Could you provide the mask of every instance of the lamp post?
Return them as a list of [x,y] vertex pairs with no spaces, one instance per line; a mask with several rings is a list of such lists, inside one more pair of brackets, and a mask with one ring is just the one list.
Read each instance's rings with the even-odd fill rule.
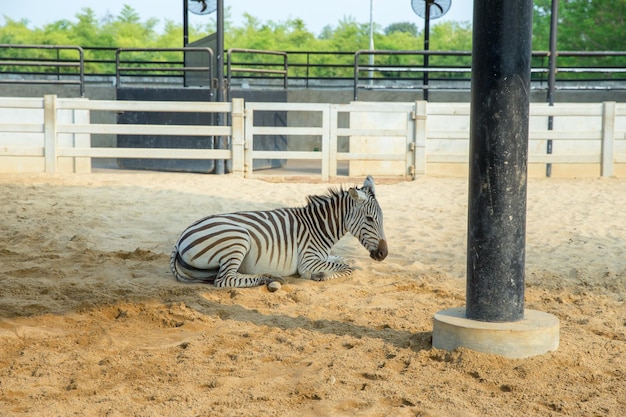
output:
[[[375,47],[374,45],[373,30],[373,6],[374,0],[370,0],[370,22],[369,43],[369,47],[370,51],[373,51]],[[373,69],[371,68],[374,64],[374,55],[370,53],[369,58],[369,67],[370,65],[369,74],[369,81],[371,87],[373,84]]]

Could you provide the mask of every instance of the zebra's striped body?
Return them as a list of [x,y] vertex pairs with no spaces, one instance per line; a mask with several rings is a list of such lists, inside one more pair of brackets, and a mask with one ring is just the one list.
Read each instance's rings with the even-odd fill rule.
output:
[[339,258],[329,256],[332,246],[347,233],[354,235],[376,260],[383,260],[387,254],[387,245],[384,233],[382,211],[375,197],[374,180],[368,176],[362,188],[352,188],[348,190],[330,190],[327,196],[309,196],[307,206],[297,208],[286,208],[267,211],[251,211],[209,216],[194,223],[183,232],[173,250],[170,265],[176,280],[187,282],[210,282],[217,286],[246,287],[266,284],[281,277],[298,274],[304,278],[322,281],[348,275],[354,270]]

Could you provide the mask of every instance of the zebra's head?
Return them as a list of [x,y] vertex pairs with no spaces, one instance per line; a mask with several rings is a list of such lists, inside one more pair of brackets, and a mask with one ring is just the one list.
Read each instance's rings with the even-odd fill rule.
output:
[[360,243],[370,252],[370,257],[375,260],[380,261],[384,260],[388,253],[388,249],[383,226],[383,215],[382,210],[376,199],[374,180],[370,175],[365,180],[363,187],[359,188],[350,188],[348,191],[351,198],[356,203],[353,208],[347,219],[347,224],[348,232],[359,239]]

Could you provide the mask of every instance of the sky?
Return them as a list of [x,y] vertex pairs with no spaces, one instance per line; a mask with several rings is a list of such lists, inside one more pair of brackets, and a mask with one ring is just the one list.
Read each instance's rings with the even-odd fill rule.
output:
[[[183,14],[183,0],[22,0],[3,0],[0,6],[0,24],[5,24],[4,16],[17,20],[28,19],[30,28],[41,27],[48,23],[64,19],[75,21],[75,15],[85,8],[91,8],[99,19],[109,14],[118,15],[125,3],[130,6],[139,14],[142,21],[152,18],[158,18],[161,24],[168,19],[182,24]],[[343,17],[352,17],[359,23],[370,23],[370,0],[224,0],[224,7],[230,7],[232,20],[237,25],[241,25],[246,12],[263,22],[270,20],[276,22],[297,18],[303,19],[308,30],[318,35],[326,25],[336,26]],[[373,0],[373,20],[383,28],[392,23],[401,22],[415,22],[421,29],[425,21],[416,15],[411,8],[411,0]],[[454,0],[446,16],[431,21],[431,25],[444,21],[472,22],[473,0]],[[202,19],[209,19],[213,16],[198,16],[190,14],[190,24],[202,23]]]

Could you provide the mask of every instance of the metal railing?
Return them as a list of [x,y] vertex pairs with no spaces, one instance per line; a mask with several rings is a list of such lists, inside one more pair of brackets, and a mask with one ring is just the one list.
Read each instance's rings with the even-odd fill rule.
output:
[[[213,67],[214,53],[212,49],[204,47],[187,47],[183,48],[120,48],[115,51],[115,72],[116,86],[120,88],[122,77],[126,73],[140,74],[144,76],[158,74],[181,74],[185,78],[189,72],[201,73],[205,71],[208,75],[208,86],[212,88],[213,78]],[[182,53],[184,61],[173,61],[154,61],[122,59],[122,54],[133,54],[147,52],[151,54],[157,52],[169,52]],[[208,57],[207,65],[195,66],[197,65],[187,66],[185,54],[194,53],[206,53]]]
[[292,87],[307,88],[328,83],[344,82],[349,84],[352,77],[354,52],[322,51],[288,51],[289,67],[289,77]]
[[[404,79],[422,82],[417,87],[423,90],[437,88],[428,84],[428,73],[439,73],[458,74],[460,73],[471,74],[471,66],[425,66],[423,62],[421,64],[403,65],[378,64],[376,65],[359,63],[361,56],[382,56],[395,57],[406,56],[416,58],[422,57],[422,62],[426,56],[442,56],[471,57],[471,52],[465,51],[428,51],[422,50],[416,51],[372,50],[360,50],[354,53],[354,75],[353,84],[354,100],[358,100],[358,88],[373,88],[376,79],[373,74],[382,74],[394,72],[404,74],[421,74],[421,77],[404,77]],[[359,84],[360,78],[360,73],[366,70],[369,74],[368,80],[370,85],[363,85]],[[406,88],[416,88],[413,84],[399,86]],[[402,77],[395,76],[396,81]],[[463,80],[469,80],[469,77],[464,77]],[[378,78],[387,78],[383,76]]]
[[[22,45],[0,44],[0,72],[16,76],[35,75],[39,78],[13,78],[0,77],[0,83],[7,84],[21,84],[25,83],[38,84],[54,84],[75,85],[79,86],[80,96],[84,96],[85,90],[84,53],[82,48],[78,46],[54,45]],[[63,51],[74,51],[79,55],[75,60],[60,56]],[[56,51],[56,57],[51,58],[41,54],[42,51]],[[14,50],[20,50],[28,52],[28,57],[21,57],[19,53],[13,54]],[[17,68],[29,68],[31,71],[18,71]]]
[[[318,51],[268,51],[233,48],[226,52],[225,73],[229,86],[246,83],[261,88],[312,88],[429,89],[468,90],[471,77],[471,53],[467,51],[358,51],[354,52]],[[119,85],[121,75],[129,83],[139,82],[155,84],[181,83],[187,72],[208,70],[187,65],[182,54],[180,58],[173,55],[164,60],[162,55],[172,51],[194,48],[147,48],[143,49],[36,45],[0,45],[0,83],[48,83],[79,84],[83,95],[85,83],[109,83],[113,80]],[[557,90],[573,89],[620,90],[626,89],[626,51],[558,51]],[[549,51],[535,51],[531,60],[533,88],[547,88]],[[145,51],[136,59],[120,59],[119,53],[127,54],[133,51]],[[69,59],[64,49],[80,51],[78,59]],[[361,62],[363,56],[376,55],[376,64]],[[57,57],[45,56],[43,50],[57,50]],[[426,54],[431,58],[428,67],[423,66]],[[15,49],[22,49],[25,53],[15,54]],[[430,83],[423,83],[427,73]],[[70,73],[70,69],[76,69],[76,73]]]
[[[230,88],[233,76],[233,73],[241,73],[246,74],[249,78],[251,74],[267,78],[276,78],[277,75],[282,78],[283,88],[288,89],[288,56],[286,52],[269,51],[234,48],[230,48],[227,52],[227,79],[228,87]],[[252,54],[256,56],[276,56],[282,58],[282,62],[275,63],[242,61],[234,62],[234,54],[243,55],[248,55]]]

